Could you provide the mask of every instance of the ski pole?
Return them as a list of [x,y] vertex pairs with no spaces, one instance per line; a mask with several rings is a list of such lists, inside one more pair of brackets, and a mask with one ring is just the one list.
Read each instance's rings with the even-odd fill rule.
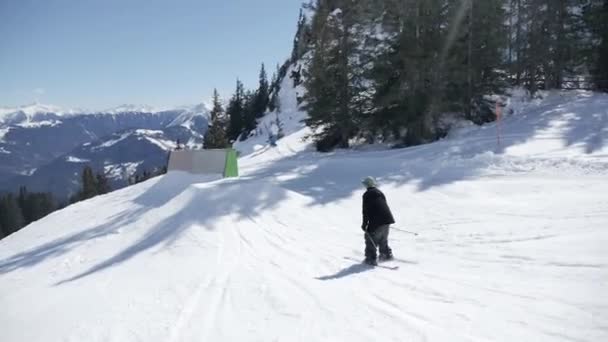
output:
[[390,227],[392,228],[398,231],[399,231],[410,234],[417,236],[418,236],[418,233],[413,232],[406,230],[395,227]]
[[372,236],[367,232],[369,231],[365,230],[365,233],[373,246],[375,247],[373,248],[377,248],[376,244],[374,242]]

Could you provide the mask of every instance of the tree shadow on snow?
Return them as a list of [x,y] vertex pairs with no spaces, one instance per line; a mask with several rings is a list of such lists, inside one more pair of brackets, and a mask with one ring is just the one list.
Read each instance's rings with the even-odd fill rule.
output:
[[[143,215],[153,209],[160,207],[186,189],[191,183],[161,178],[150,181],[158,181],[134,201],[138,206],[128,203],[123,210],[117,213],[108,221],[94,227],[65,236],[16,254],[0,261],[0,275],[22,268],[32,267],[47,259],[59,257],[84,244],[89,241],[120,233],[124,229],[130,224],[137,221]],[[100,196],[85,202],[77,203],[65,209],[64,213],[69,214],[70,210],[89,210],[93,211],[95,207],[102,206],[106,196]]]
[[136,210],[132,211],[126,211],[117,215],[108,222],[90,229],[69,235],[52,241],[16,254],[10,257],[0,261],[0,274],[4,274],[22,268],[26,268],[34,266],[42,262],[47,259],[61,256],[89,241],[114,234],[118,234],[121,227],[142,214],[144,210]]
[[[538,137],[544,133],[549,133],[563,142],[563,147],[568,147],[577,144],[581,144],[585,153],[590,154],[604,147],[608,136],[608,94],[589,93],[588,91],[568,91],[554,92],[548,95],[540,105],[528,105],[523,112],[512,116],[507,116],[502,124],[502,144],[496,149],[496,153],[503,153],[508,147],[525,142],[533,138],[544,139],[544,137]],[[496,131],[496,123],[483,126],[487,129]]]
[[[85,271],[67,279],[61,281],[55,284],[60,285],[78,280],[95,273],[118,265],[127,261],[140,254],[153,248],[162,248],[169,247],[173,244],[189,229],[193,227],[200,227],[208,230],[219,228],[217,222],[220,217],[236,216],[238,220],[253,220],[262,212],[277,204],[285,198],[285,190],[256,180],[238,179],[226,179],[217,182],[192,184],[187,190],[179,194],[175,205],[179,208],[171,215],[149,228],[145,235],[130,246],[120,251],[106,260],[91,267]],[[149,196],[154,198],[153,204],[159,204],[157,196],[147,194],[158,190],[152,188],[134,202],[148,203]],[[167,201],[168,210],[172,210],[171,198],[167,198],[159,202]],[[172,178],[171,174],[165,177]],[[173,182],[169,178],[168,183]]]
[[608,136],[608,95],[593,94],[593,102],[589,92],[565,91],[551,94],[538,105],[531,104],[515,115],[506,116],[501,125],[501,139],[499,145],[496,137],[498,130],[497,124],[493,123],[478,127],[460,137],[441,140],[435,143],[396,150],[367,152],[342,150],[326,154],[305,152],[271,163],[249,175],[254,178],[274,179],[279,186],[312,198],[310,206],[323,205],[350,197],[357,192],[364,192],[359,180],[369,175],[379,178],[381,184],[392,183],[396,185],[413,184],[421,192],[440,186],[478,178],[487,174],[488,167],[500,167],[502,155],[508,148],[536,139],[542,140],[545,133],[550,132],[551,138],[561,142],[563,147],[581,143],[586,153],[592,153],[604,147]]

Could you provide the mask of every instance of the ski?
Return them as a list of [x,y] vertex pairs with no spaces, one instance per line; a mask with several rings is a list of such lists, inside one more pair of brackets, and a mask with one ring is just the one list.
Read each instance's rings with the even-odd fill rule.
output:
[[375,265],[371,265],[364,262],[360,260],[354,259],[356,258],[345,257],[345,259],[352,261],[359,262],[364,265],[375,268],[381,268],[391,270],[395,270],[399,269],[399,266],[392,266],[382,265],[382,263],[386,262],[390,262],[390,260],[388,261],[381,261],[377,264]]

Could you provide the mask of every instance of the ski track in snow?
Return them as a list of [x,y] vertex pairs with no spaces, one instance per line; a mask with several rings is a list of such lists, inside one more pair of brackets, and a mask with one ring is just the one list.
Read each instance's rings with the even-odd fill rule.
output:
[[[0,321],[3,342],[38,341],[459,341],[608,341],[608,230],[608,146],[608,126],[569,127],[567,144],[563,134],[574,110],[607,116],[608,97],[582,95],[549,96],[541,104],[529,105],[503,121],[503,146],[497,149],[492,125],[466,130],[437,143],[400,150],[363,152],[340,151],[324,155],[312,151],[301,139],[308,131],[298,123],[302,113],[292,113],[292,121],[285,120],[286,134],[275,149],[264,145],[262,136],[244,142],[240,178],[222,180],[174,172],[58,211],[0,242]],[[388,238],[397,258],[384,264],[397,270],[362,265],[364,243],[360,228],[361,177],[376,175],[398,221]],[[584,143],[589,132],[594,133],[592,145]],[[533,126],[536,133],[519,134]],[[416,237],[398,229],[420,232]]]

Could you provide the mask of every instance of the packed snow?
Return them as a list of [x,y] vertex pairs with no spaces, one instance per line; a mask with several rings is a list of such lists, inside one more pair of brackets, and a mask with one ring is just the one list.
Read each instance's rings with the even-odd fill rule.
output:
[[[285,136],[270,148],[263,133],[240,144],[240,178],[220,179],[175,172],[65,208],[0,241],[0,321],[3,342],[34,341],[531,341],[608,341],[608,143],[608,95],[579,92],[555,92],[533,101],[511,102],[500,124],[463,128],[441,141],[408,149],[373,151],[340,151],[328,154],[315,153],[303,138],[309,132],[299,121],[304,113],[289,105],[286,86],[281,114]],[[364,243],[361,229],[361,177],[376,176],[397,221],[388,238],[397,259],[375,268],[362,265]]]

